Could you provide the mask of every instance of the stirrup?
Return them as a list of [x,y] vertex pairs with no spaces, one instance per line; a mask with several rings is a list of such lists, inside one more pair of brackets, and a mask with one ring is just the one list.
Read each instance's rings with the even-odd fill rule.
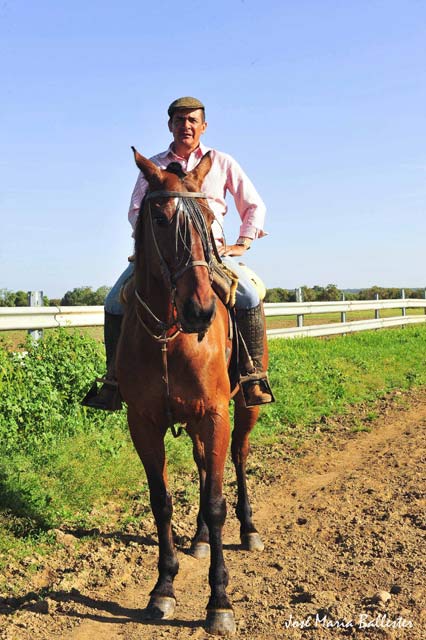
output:
[[[102,378],[97,378],[81,402],[81,405],[96,409],[99,409],[109,411],[118,411],[122,409],[122,401],[117,382],[115,381]],[[102,382],[103,386],[98,390],[98,386],[97,382]]]
[[[245,405],[247,408],[264,404],[270,404],[276,401],[269,382],[268,376],[266,372],[252,372],[252,373],[240,376],[239,383]],[[251,395],[250,390],[253,384],[258,384],[263,392],[269,395],[271,399],[263,402],[261,401],[254,403],[250,403],[250,397]]]

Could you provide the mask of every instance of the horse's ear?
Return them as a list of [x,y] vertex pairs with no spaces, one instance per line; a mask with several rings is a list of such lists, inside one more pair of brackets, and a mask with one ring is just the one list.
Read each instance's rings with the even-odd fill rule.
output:
[[206,176],[210,170],[212,165],[212,161],[209,150],[202,158],[196,167],[192,171],[187,174],[197,183],[198,187],[202,185]]
[[151,161],[143,156],[132,146],[133,151],[136,164],[147,180],[149,182],[154,179],[160,179],[161,170]]

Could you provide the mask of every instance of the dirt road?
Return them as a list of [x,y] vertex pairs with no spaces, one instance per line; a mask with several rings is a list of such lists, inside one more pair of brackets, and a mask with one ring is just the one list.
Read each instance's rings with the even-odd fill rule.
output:
[[[228,516],[224,538],[230,581],[229,593],[235,609],[238,628],[236,639],[280,639],[335,640],[342,638],[423,640],[426,636],[426,519],[425,514],[426,390],[385,400],[378,407],[379,417],[371,421],[371,415],[357,415],[356,424],[369,424],[372,431],[353,433],[354,416],[328,424],[318,425],[318,437],[314,436],[297,456],[278,447],[254,451],[250,481],[256,523],[265,543],[265,552],[252,554],[238,549],[238,528],[232,510],[234,486],[227,484]],[[60,638],[64,640],[102,640],[203,639],[209,637],[202,627],[208,595],[207,560],[198,561],[185,553],[193,527],[194,509],[181,507],[174,512],[181,570],[175,582],[178,601],[176,620],[156,624],[144,622],[141,613],[155,580],[157,553],[152,519],[132,533],[103,532],[86,542],[71,534],[58,532],[64,548],[44,570],[29,578],[32,593],[18,601],[4,601],[0,606],[0,639],[5,640],[30,640]]]

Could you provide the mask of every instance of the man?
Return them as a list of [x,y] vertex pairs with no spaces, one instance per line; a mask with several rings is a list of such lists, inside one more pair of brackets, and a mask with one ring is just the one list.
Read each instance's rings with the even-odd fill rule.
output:
[[[204,105],[194,97],[183,97],[172,102],[168,109],[168,126],[174,140],[167,150],[150,159],[161,168],[166,169],[171,162],[179,163],[184,171],[192,171],[207,151],[211,151],[212,166],[203,183],[202,190],[206,194],[209,205],[215,215],[212,230],[220,254],[224,263],[229,265],[239,276],[236,303],[237,322],[252,359],[256,372],[262,372],[263,341],[263,317],[258,293],[250,280],[234,258],[241,256],[250,248],[252,241],[265,235],[263,228],[265,213],[265,206],[251,182],[233,158],[226,154],[206,147],[199,141],[207,128]],[[118,408],[113,398],[117,393],[114,382],[114,355],[120,332],[123,311],[119,298],[121,287],[134,271],[131,262],[105,300],[105,343],[107,359],[108,379],[98,394],[82,401],[88,406],[110,410]],[[227,190],[231,193],[241,220],[240,234],[234,245],[226,245],[223,230],[224,217],[227,212],[225,198]],[[128,217],[134,230],[148,183],[140,172],[131,199]],[[260,375],[259,379],[249,383],[247,387],[248,404],[262,404],[271,402],[272,398]]]

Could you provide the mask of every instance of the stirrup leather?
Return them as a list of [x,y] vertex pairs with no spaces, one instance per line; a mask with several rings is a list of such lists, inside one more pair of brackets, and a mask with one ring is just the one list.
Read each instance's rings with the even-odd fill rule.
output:
[[103,384],[103,385],[110,386],[116,388],[118,388],[118,383],[116,380],[105,378],[107,377],[97,377],[95,382],[99,382]]

